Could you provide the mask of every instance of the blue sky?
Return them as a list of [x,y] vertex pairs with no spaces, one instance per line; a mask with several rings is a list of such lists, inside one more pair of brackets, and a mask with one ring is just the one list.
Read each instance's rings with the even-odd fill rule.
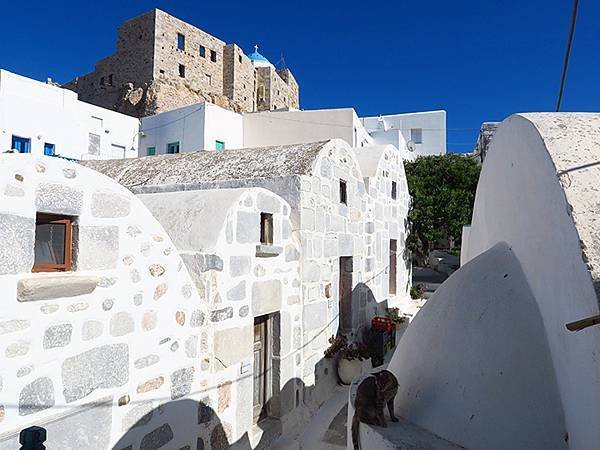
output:
[[[92,70],[96,61],[114,52],[118,25],[125,20],[157,7],[197,26],[229,43],[234,42],[250,51],[257,42],[262,53],[275,63],[282,54],[301,86],[301,107],[308,109],[353,106],[361,116],[438,109],[447,109],[448,149],[454,151],[472,150],[481,121],[501,120],[515,111],[552,111],[555,106],[571,12],[571,0],[413,1],[399,0],[376,2],[306,0],[300,1],[226,1],[216,2],[188,1],[104,0],[100,2],[66,1],[52,3],[36,1],[4,2],[0,23],[0,67],[41,80],[51,77],[60,83]],[[572,111],[599,111],[600,89],[600,26],[600,1],[582,0],[562,109]]]

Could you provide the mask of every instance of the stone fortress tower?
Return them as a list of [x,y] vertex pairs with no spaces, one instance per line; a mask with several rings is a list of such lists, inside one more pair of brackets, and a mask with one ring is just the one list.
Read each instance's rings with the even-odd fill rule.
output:
[[236,112],[250,112],[286,108],[299,108],[299,86],[290,70],[286,68],[278,69],[259,53],[256,45],[253,53],[246,55],[237,44],[229,44],[201,30],[158,9],[149,12],[125,22],[119,29],[116,53],[98,61],[93,72],[78,77],[63,86],[78,93],[80,100],[138,117],[143,117],[204,101],[208,101]]

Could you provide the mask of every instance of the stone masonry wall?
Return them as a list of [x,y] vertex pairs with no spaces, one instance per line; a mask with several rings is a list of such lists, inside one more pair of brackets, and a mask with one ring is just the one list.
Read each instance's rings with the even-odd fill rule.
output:
[[244,53],[242,49],[235,44],[230,44],[225,46],[224,51],[224,95],[241,106],[243,111],[254,111],[256,108],[256,87],[255,70],[250,60]]
[[[223,94],[223,54],[224,42],[199,29],[160,10],[156,10],[155,62],[153,72],[153,79],[159,79],[178,80],[189,85],[191,90],[201,90],[203,93],[221,95]],[[185,50],[179,50],[177,46],[178,42],[178,32],[185,36]],[[185,66],[185,78],[181,78],[179,74],[179,65]],[[177,103],[177,99],[167,99],[163,98],[159,101]],[[201,56],[199,50],[202,45],[205,49],[205,56]],[[216,53],[216,61],[211,61],[211,51]],[[166,110],[164,105],[161,109]]]
[[[211,163],[206,156],[190,160],[190,153],[185,158],[186,167],[194,166],[194,175],[183,174],[182,156],[161,160],[161,172],[139,160],[123,163],[93,163],[137,192],[174,192],[195,189],[213,189],[263,187],[282,197],[290,207],[292,235],[300,244],[299,252],[301,293],[301,372],[299,400],[307,414],[297,418],[298,422],[309,417],[311,412],[328,399],[336,384],[335,361],[324,358],[324,351],[328,346],[328,338],[337,333],[339,324],[339,262],[341,256],[353,257],[352,331],[350,337],[360,336],[375,314],[384,314],[386,306],[403,307],[408,298],[409,268],[404,263],[404,241],[409,198],[401,159],[396,148],[389,146],[375,158],[364,158],[358,152],[366,152],[371,155],[379,150],[372,148],[352,149],[345,141],[335,139],[323,144],[306,147],[290,146],[277,147],[276,153],[270,148],[244,150],[219,153],[219,159]],[[389,294],[389,239],[397,239],[397,254],[396,295]],[[239,160],[255,151],[262,151],[254,157],[261,165],[254,168],[255,178],[247,171],[248,163],[240,167]],[[340,179],[347,183],[347,206],[340,202]],[[397,199],[391,199],[392,180],[397,183]],[[271,175],[259,171],[268,166]],[[293,153],[295,160],[290,160],[285,157]]]
[[[257,110],[259,111],[286,108],[287,107],[298,107],[298,88],[295,82],[290,86],[286,82],[273,67],[256,67],[257,91]],[[290,76],[288,79],[293,80]],[[283,73],[287,73],[284,69]]]
[[[396,283],[396,295],[389,295],[388,306],[393,307],[398,307],[402,310],[410,300],[410,275],[411,267],[410,258],[406,251],[405,244],[409,229],[408,216],[410,197],[402,160],[400,152],[391,146],[387,146],[378,165],[376,175],[365,179],[365,188],[371,199],[371,203],[368,209],[368,214],[371,219],[368,226],[369,231],[373,225],[374,232],[371,237],[367,236],[367,258],[374,258],[378,267],[387,268],[389,263],[390,239],[395,239],[397,243],[396,258],[397,276]],[[382,294],[389,293],[388,277],[380,277]],[[392,199],[392,182],[396,182],[396,199]],[[367,147],[360,151],[370,151]]]
[[[253,365],[253,318],[273,313],[272,368],[270,372],[273,378],[270,415],[279,419],[283,425],[294,420],[296,391],[301,389],[302,368],[301,345],[302,322],[301,315],[299,261],[299,246],[294,243],[290,219],[290,207],[282,198],[264,189],[251,188],[231,190],[226,189],[145,194],[138,196],[173,237],[175,244],[193,278],[198,291],[204,294],[209,307],[208,318],[215,340],[210,352],[214,355],[212,371],[218,385],[228,385],[228,404],[219,403],[218,415],[223,421],[234,425],[232,435],[233,440],[243,439],[245,433],[252,442],[253,413],[252,408],[253,379],[257,370]],[[273,246],[260,246],[260,212],[273,214]],[[201,222],[218,229],[205,232],[198,230]],[[207,222],[207,217],[218,216],[219,220]]]
[[275,71],[285,83],[288,87],[285,97],[282,102],[285,105],[291,108],[296,109],[300,109],[299,100],[299,86],[295,78],[290,70],[286,68]]
[[[374,176],[365,179],[353,149],[342,140],[334,140],[324,146],[312,167],[312,175],[224,180],[194,185],[198,189],[235,188],[257,186],[267,189],[283,197],[291,207],[291,223],[300,244],[300,269],[302,317],[302,390],[301,401],[311,412],[329,397],[336,382],[335,369],[332,361],[323,358],[323,352],[328,346],[328,338],[337,333],[339,324],[339,256],[353,256],[353,327],[359,336],[374,315],[383,314],[386,306],[398,306],[408,299],[409,269],[403,260],[406,219],[409,200],[401,157],[388,149],[382,156]],[[389,239],[398,239],[397,264],[397,295],[389,296]],[[339,179],[346,181],[348,205],[340,204]],[[391,200],[391,181],[397,181],[397,200]],[[169,185],[164,190],[173,190]]]
[[[233,424],[221,421],[216,414],[224,394],[209,374],[214,362],[209,351],[213,339],[208,330],[209,312],[169,237],[137,198],[124,188],[109,179],[81,166],[54,158],[25,155],[0,155],[0,229],[3,239],[0,248],[0,290],[3,294],[3,304],[0,310],[0,430],[0,449],[17,449],[19,430],[31,425],[43,425],[48,431],[47,447],[66,449],[99,448],[157,448],[159,443],[170,448],[203,448],[205,442],[216,448],[231,437]],[[75,219],[74,236],[75,270],[67,273],[31,273],[34,256],[35,222],[36,212],[70,215]]]

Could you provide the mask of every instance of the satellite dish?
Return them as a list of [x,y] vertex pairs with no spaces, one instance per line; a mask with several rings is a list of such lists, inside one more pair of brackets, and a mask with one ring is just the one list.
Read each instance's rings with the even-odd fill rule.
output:
[[413,140],[409,140],[406,144],[407,148],[409,152],[414,152],[416,149],[416,145],[414,141]]

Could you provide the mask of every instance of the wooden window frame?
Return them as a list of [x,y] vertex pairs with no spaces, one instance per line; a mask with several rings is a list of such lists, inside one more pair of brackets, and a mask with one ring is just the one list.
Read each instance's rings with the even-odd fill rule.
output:
[[217,52],[214,50],[210,50],[210,58],[211,62],[217,62]]
[[261,211],[260,218],[260,241],[262,245],[273,245],[273,236],[274,232],[273,227],[273,214],[269,213],[262,213]]
[[72,270],[73,259],[72,255],[73,251],[72,229],[73,225],[73,218],[68,216],[40,213],[36,214],[36,228],[39,223],[50,224],[65,224],[64,264],[34,263],[32,269],[32,273],[47,272],[67,272]]

